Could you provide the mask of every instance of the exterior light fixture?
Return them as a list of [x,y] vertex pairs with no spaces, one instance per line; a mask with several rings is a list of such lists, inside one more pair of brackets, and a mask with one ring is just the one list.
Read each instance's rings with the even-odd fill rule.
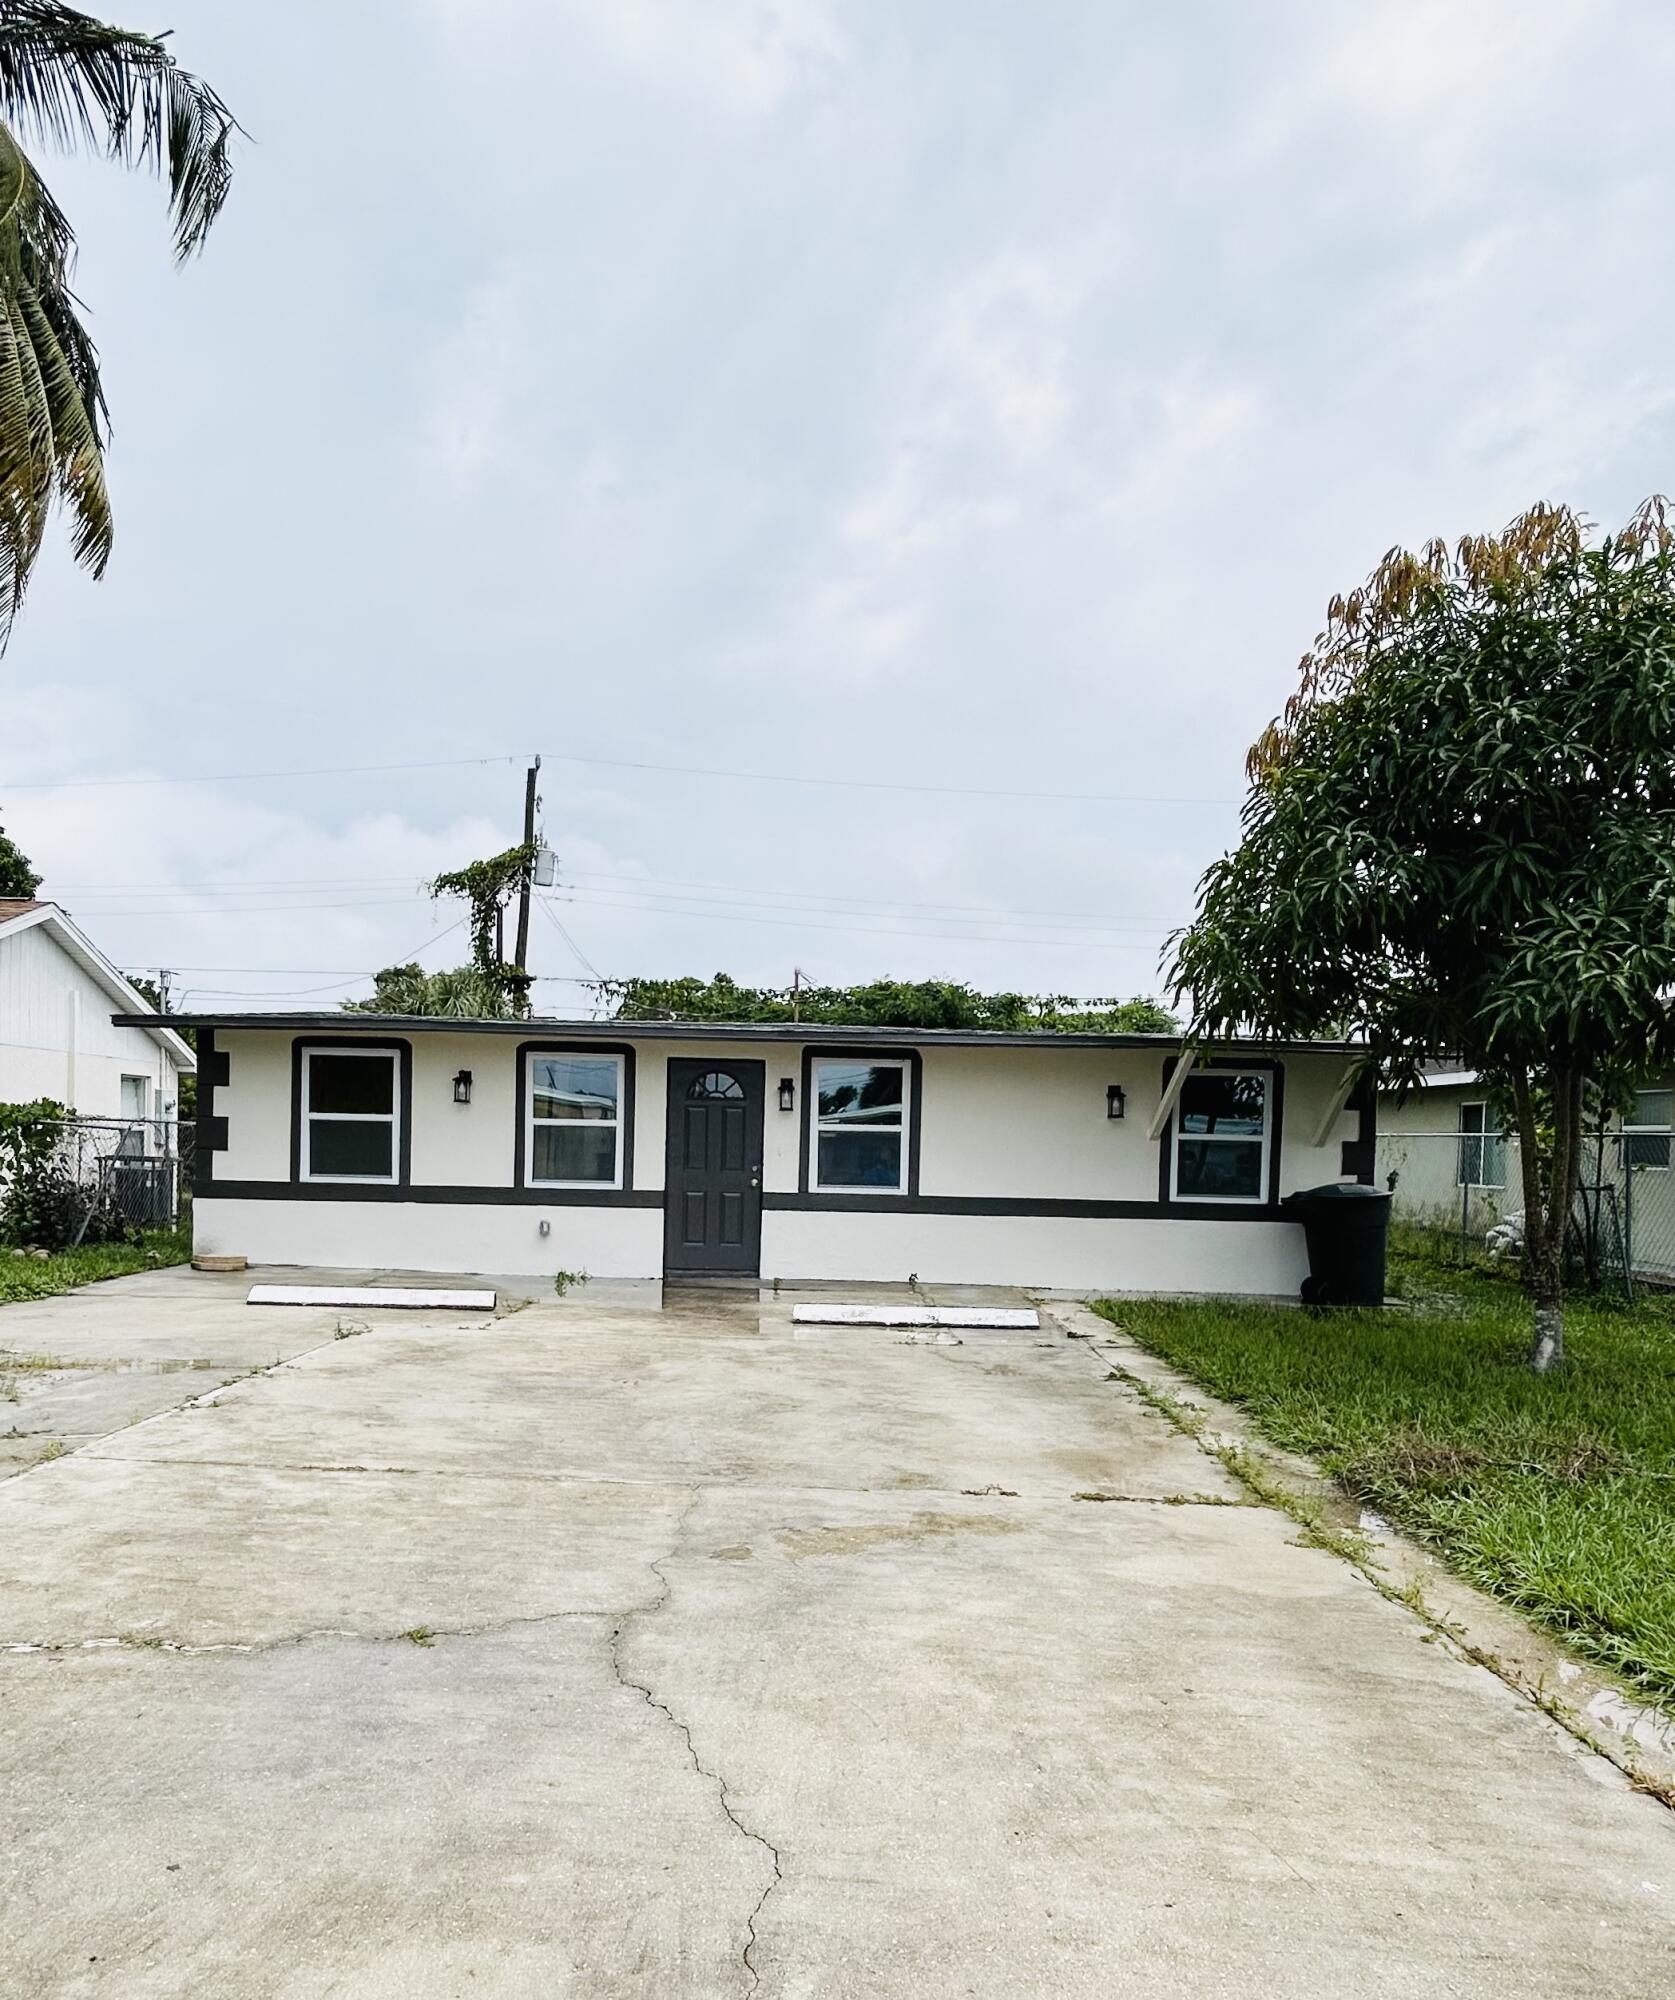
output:
[[795,1095],[794,1080],[789,1076],[780,1078],[778,1089],[778,1100],[780,1111],[790,1113],[794,1108]]
[[459,1104],[468,1104],[471,1100],[473,1076],[469,1069],[461,1069],[455,1074],[452,1085],[453,1101]]
[[1107,1087],[1107,1117],[1111,1120],[1121,1120],[1125,1114],[1125,1094],[1121,1084],[1113,1083]]

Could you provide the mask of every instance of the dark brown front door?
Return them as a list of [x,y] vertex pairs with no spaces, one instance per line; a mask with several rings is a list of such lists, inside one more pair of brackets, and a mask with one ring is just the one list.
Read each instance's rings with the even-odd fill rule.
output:
[[761,1190],[765,1065],[759,1061],[673,1059],[668,1066],[665,1275],[756,1275],[760,1269]]

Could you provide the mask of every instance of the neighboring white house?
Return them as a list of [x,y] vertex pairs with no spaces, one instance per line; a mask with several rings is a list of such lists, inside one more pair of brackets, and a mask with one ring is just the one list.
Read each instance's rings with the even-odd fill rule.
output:
[[[1516,1132],[1503,1129],[1494,1096],[1475,1070],[1454,1066],[1433,1070],[1406,1093],[1383,1092],[1378,1099],[1378,1185],[1390,1185],[1396,1217],[1457,1230],[1479,1239],[1505,1217],[1522,1213],[1520,1146]],[[1675,1275],[1675,1077],[1649,1076],[1632,1093],[1625,1112],[1608,1115],[1603,1132],[1590,1130],[1582,1147],[1581,1176],[1585,1211],[1598,1214],[1610,1250],[1613,1226],[1623,1245],[1623,1255],[1637,1275],[1668,1283]]]
[[[191,1049],[56,904],[30,900],[0,899],[0,1102],[28,1102],[44,1097],[59,1101],[86,1118],[166,1121],[178,1115],[179,1078],[195,1069]],[[130,1024],[114,1024],[112,1007],[121,1009]]]
[[199,1070],[194,1224],[198,1250],[269,1263],[534,1275],[582,1270],[596,1277],[972,1282],[1048,1288],[1295,1295],[1307,1268],[1301,1229],[1278,1206],[1285,1193],[1372,1172],[1372,1104],[1346,1108],[1357,1052],[1340,1043],[1218,1045],[1184,1067],[1178,1037],[552,1020],[481,1022],[342,1014],[197,1015]]

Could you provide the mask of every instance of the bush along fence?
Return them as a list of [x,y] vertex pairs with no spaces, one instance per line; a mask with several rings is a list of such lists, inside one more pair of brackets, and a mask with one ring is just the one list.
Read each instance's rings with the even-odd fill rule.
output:
[[145,1231],[177,1226],[189,1195],[193,1125],[188,1121],[78,1117],[51,1099],[22,1104],[0,1104],[0,1244],[55,1251],[79,1245],[132,1240]]
[[[1376,1185],[1392,1192],[1392,1224],[1425,1241],[1435,1252],[1462,1262],[1481,1256],[1516,1266],[1522,1249],[1523,1195],[1517,1135],[1485,1130],[1381,1133],[1376,1145]],[[1575,1276],[1631,1290],[1634,1281],[1675,1288],[1675,1161],[1669,1132],[1609,1130],[1588,1135],[1583,1144],[1581,1182],[1569,1230],[1569,1259]]]

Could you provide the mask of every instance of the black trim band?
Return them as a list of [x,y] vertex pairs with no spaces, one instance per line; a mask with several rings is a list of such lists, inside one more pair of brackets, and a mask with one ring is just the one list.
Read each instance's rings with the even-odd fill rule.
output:
[[1246,1221],[1290,1220],[1277,1209],[1263,1204],[1025,1197],[895,1196],[862,1191],[855,1193],[764,1193],[764,1210],[797,1212],[1024,1217],[1103,1220]]
[[434,1204],[473,1206],[594,1207],[661,1208],[664,1199],[663,1190],[637,1190],[407,1184],[346,1182],[217,1181],[199,1191],[213,1198],[264,1201],[317,1201]]
[[214,1027],[198,1030],[196,1049],[197,1075],[192,1170],[192,1190],[194,1197],[214,1191],[213,1154],[228,1147],[227,1119],[214,1114],[214,1093],[217,1086],[230,1081],[230,1058],[227,1052],[217,1050]]
[[1376,1179],[1377,1092],[1375,1073],[1369,1068],[1363,1073],[1350,1097],[1347,1108],[1354,1109],[1358,1115],[1357,1137],[1352,1141],[1343,1141],[1341,1149],[1341,1173],[1346,1176],[1352,1175],[1360,1185],[1373,1186]]
[[[514,1190],[531,1199],[562,1201],[576,1195],[586,1204],[599,1196],[633,1191],[633,1153],[636,1077],[636,1051],[629,1043],[595,1042],[531,1041],[520,1043],[515,1052],[515,1123],[513,1165]],[[618,1109],[618,1137],[621,1188],[599,1190],[526,1186],[525,1136],[527,1117],[527,1080],[529,1055],[542,1053],[590,1056],[616,1056],[623,1059],[622,1101]],[[655,1197],[662,1202],[661,1189]]]
[[[1291,1221],[1282,1213],[1256,1204],[1175,1204],[1129,1200],[1056,1199],[1016,1197],[905,1196],[781,1192],[763,1194],[763,1210],[779,1212],[935,1215],[1055,1219],[1244,1222]],[[203,1192],[213,1199],[273,1201],[310,1200],[475,1206],[662,1208],[664,1190],[521,1189],[508,1187],[448,1186],[248,1181],[219,1181]]]

